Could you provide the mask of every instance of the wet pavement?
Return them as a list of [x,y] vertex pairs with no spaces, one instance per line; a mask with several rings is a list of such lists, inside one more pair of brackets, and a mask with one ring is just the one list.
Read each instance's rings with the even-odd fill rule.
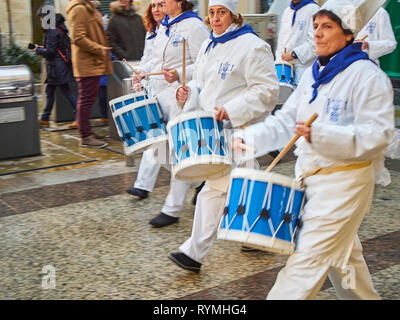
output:
[[[78,130],[52,123],[52,130],[40,129],[42,156],[0,161],[0,284],[0,299],[134,299],[141,300],[206,299],[263,300],[271,288],[280,269],[284,266],[287,256],[264,252],[242,252],[238,244],[217,240],[207,256],[199,274],[190,273],[175,266],[167,257],[168,253],[176,250],[190,236],[194,211],[191,201],[194,194],[194,188],[189,193],[179,223],[160,229],[152,228],[148,221],[159,213],[169,190],[170,173],[166,169],[161,169],[154,192],[147,199],[138,200],[124,191],[135,182],[140,156],[136,156],[134,167],[127,167],[121,141],[106,138],[109,147],[101,150],[78,147]],[[400,300],[400,160],[387,159],[386,164],[392,176],[392,182],[387,188],[376,187],[372,209],[361,225],[359,235],[363,245],[365,258],[369,267],[377,291],[383,299]],[[273,171],[293,177],[294,157],[289,153]],[[336,299],[335,292],[328,279],[316,299],[324,300]],[[45,289],[42,282],[48,269],[55,270],[55,288]],[[95,125],[94,130],[97,134],[108,135],[108,127]],[[273,160],[269,155],[259,159],[263,169]],[[398,116],[396,124],[400,125]]]

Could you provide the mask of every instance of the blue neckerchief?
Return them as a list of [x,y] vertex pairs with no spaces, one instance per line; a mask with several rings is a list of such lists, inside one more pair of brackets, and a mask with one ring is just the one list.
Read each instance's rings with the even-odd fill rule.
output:
[[296,18],[297,11],[303,7],[309,4],[313,4],[311,3],[318,4],[314,1],[310,0],[303,0],[298,3],[299,4],[294,5],[292,0],[290,7],[293,11],[294,10],[292,21],[292,26],[294,25]]
[[211,31],[210,36],[211,41],[208,45],[205,52],[206,54],[212,45],[212,49],[213,48],[219,43],[224,43],[228,41],[236,38],[244,34],[251,33],[252,33],[258,37],[258,36],[251,27],[251,26],[247,24],[233,31],[227,33],[219,37],[215,38],[213,35],[213,31]]
[[166,33],[166,34],[169,38],[170,34],[170,27],[174,24],[179,22],[185,19],[192,18],[196,18],[202,21],[203,21],[197,14],[197,13],[190,11],[186,11],[169,23],[169,17],[167,14],[161,22],[161,24],[165,26],[167,28]]
[[320,85],[329,83],[335,76],[344,70],[348,67],[354,62],[360,60],[369,60],[368,54],[367,54],[361,50],[362,43],[360,42],[358,43],[354,43],[346,47],[340,51],[337,55],[333,57],[321,72],[319,72],[319,64],[318,62],[319,56],[315,61],[312,67],[312,72],[315,83],[312,85],[313,91],[312,99],[308,103],[312,103],[316,98],[318,94],[318,88]]
[[155,38],[157,36],[156,27],[154,27],[153,30],[152,36],[151,34],[150,36],[146,38],[146,40],[150,40]]

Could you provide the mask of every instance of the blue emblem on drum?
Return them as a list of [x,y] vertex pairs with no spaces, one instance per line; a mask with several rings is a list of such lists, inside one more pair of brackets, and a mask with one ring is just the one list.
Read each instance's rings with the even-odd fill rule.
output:
[[224,62],[226,63],[221,63],[219,68],[218,73],[219,74],[221,75],[221,79],[224,80],[225,80],[228,74],[228,73],[233,71],[234,66],[232,63],[232,65],[228,62]]

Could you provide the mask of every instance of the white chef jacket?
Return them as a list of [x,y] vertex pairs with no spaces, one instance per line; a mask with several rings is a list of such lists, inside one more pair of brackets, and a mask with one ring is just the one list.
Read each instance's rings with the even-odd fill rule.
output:
[[[207,111],[215,112],[214,107],[225,108],[229,116],[232,127],[236,128],[246,124],[259,121],[272,111],[276,104],[279,89],[278,82],[274,66],[273,56],[269,44],[252,34],[248,33],[224,43],[218,43],[213,49],[212,45],[207,53],[204,52],[211,40],[207,39],[201,47],[195,66],[195,73],[192,81],[187,84],[190,90],[190,94],[184,108],[185,111],[200,109]],[[234,31],[239,26],[232,24],[226,32]]]
[[[182,79],[183,39],[185,39],[186,43],[185,62],[186,60],[186,82],[192,80],[194,66],[200,47],[204,40],[208,38],[209,32],[205,24],[197,18],[188,18],[174,24],[170,27],[170,37],[166,35],[167,27],[160,25],[157,36],[154,40],[152,57],[151,72],[160,72],[164,68],[175,69],[178,73],[180,82]],[[175,92],[180,83],[176,82],[169,84],[164,78],[164,76],[153,76],[151,79],[151,85],[157,98],[163,109],[168,119],[172,119],[182,111],[177,107],[175,97]]]
[[306,202],[302,219],[304,224],[300,231],[295,252],[305,253],[310,260],[344,269],[351,255],[358,229],[372,202],[374,177],[372,166],[379,181],[384,169],[382,165],[385,150],[393,135],[394,123],[393,90],[389,79],[380,68],[369,60],[358,60],[336,76],[330,83],[321,85],[318,89],[318,97],[310,104],[313,90],[311,86],[314,82],[311,67],[306,71],[297,88],[279,111],[262,122],[249,127],[236,135],[256,147],[258,157],[270,151],[283,148],[294,135],[296,121],[306,122],[314,112],[319,115],[311,128],[311,145],[302,136],[295,145],[297,158],[295,171],[296,177],[320,167],[344,166],[371,160],[373,165],[359,170],[343,171],[325,175],[313,175],[304,180],[306,188]]
[[368,35],[368,38],[364,40],[367,41],[369,45],[369,49],[366,51],[371,59],[379,65],[379,58],[392,52],[396,49],[397,43],[396,41],[388,12],[383,8],[381,7],[377,12],[367,24],[359,33],[355,39],[360,39],[367,35]]
[[[190,90],[189,97],[184,107],[184,111],[199,109],[215,112],[214,107],[224,107],[229,115],[230,121],[226,125],[235,128],[260,121],[276,106],[279,89],[278,81],[275,70],[272,52],[268,44],[253,34],[247,33],[224,43],[219,43],[214,47],[210,47],[207,53],[205,51],[211,40],[206,40],[201,47],[195,66],[195,73],[192,81],[187,84]],[[209,185],[221,191],[226,191],[229,181],[229,175],[208,181]],[[225,33],[232,31],[238,28],[237,24],[232,24]]]
[[[146,73],[151,73],[152,59],[153,44],[155,38],[149,39],[148,38],[154,34],[147,31],[146,35],[146,39],[144,48],[143,55],[140,61],[139,69],[144,71]],[[156,29],[156,34],[158,31],[158,26]]]
[[246,142],[252,144],[256,147],[258,157],[273,150],[282,149],[294,135],[296,121],[307,121],[315,111],[319,116],[312,126],[311,145],[302,137],[296,142],[298,159],[296,163],[296,177],[300,179],[301,175],[318,167],[325,167],[346,165],[368,160],[373,162],[378,183],[385,184],[382,180],[384,152],[391,140],[394,129],[393,89],[390,80],[375,64],[368,60],[360,60],[355,62],[335,77],[330,83],[321,85],[318,89],[318,97],[309,105],[309,101],[312,96],[314,80],[311,67],[305,72],[298,87],[285,103],[281,110],[277,111],[274,116],[269,116],[264,121],[235,134],[242,137]]
[[316,57],[315,48],[313,22],[312,16],[319,10],[319,6],[315,4],[310,4],[303,7],[297,11],[294,25],[292,27],[292,22],[294,11],[289,5],[284,11],[281,20],[281,24],[278,39],[275,60],[278,62],[282,61],[281,57],[284,52],[285,47],[288,52],[294,51],[299,58],[290,62],[295,65],[296,79],[299,80],[306,69],[311,66]]

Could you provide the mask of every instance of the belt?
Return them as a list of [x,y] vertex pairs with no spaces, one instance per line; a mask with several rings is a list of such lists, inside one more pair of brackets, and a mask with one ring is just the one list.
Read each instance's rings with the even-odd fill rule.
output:
[[303,184],[305,178],[309,177],[314,175],[329,174],[337,172],[353,170],[364,168],[370,166],[372,162],[370,161],[365,161],[365,162],[343,166],[338,166],[321,168],[321,167],[307,172],[303,174],[300,178],[301,184]]

